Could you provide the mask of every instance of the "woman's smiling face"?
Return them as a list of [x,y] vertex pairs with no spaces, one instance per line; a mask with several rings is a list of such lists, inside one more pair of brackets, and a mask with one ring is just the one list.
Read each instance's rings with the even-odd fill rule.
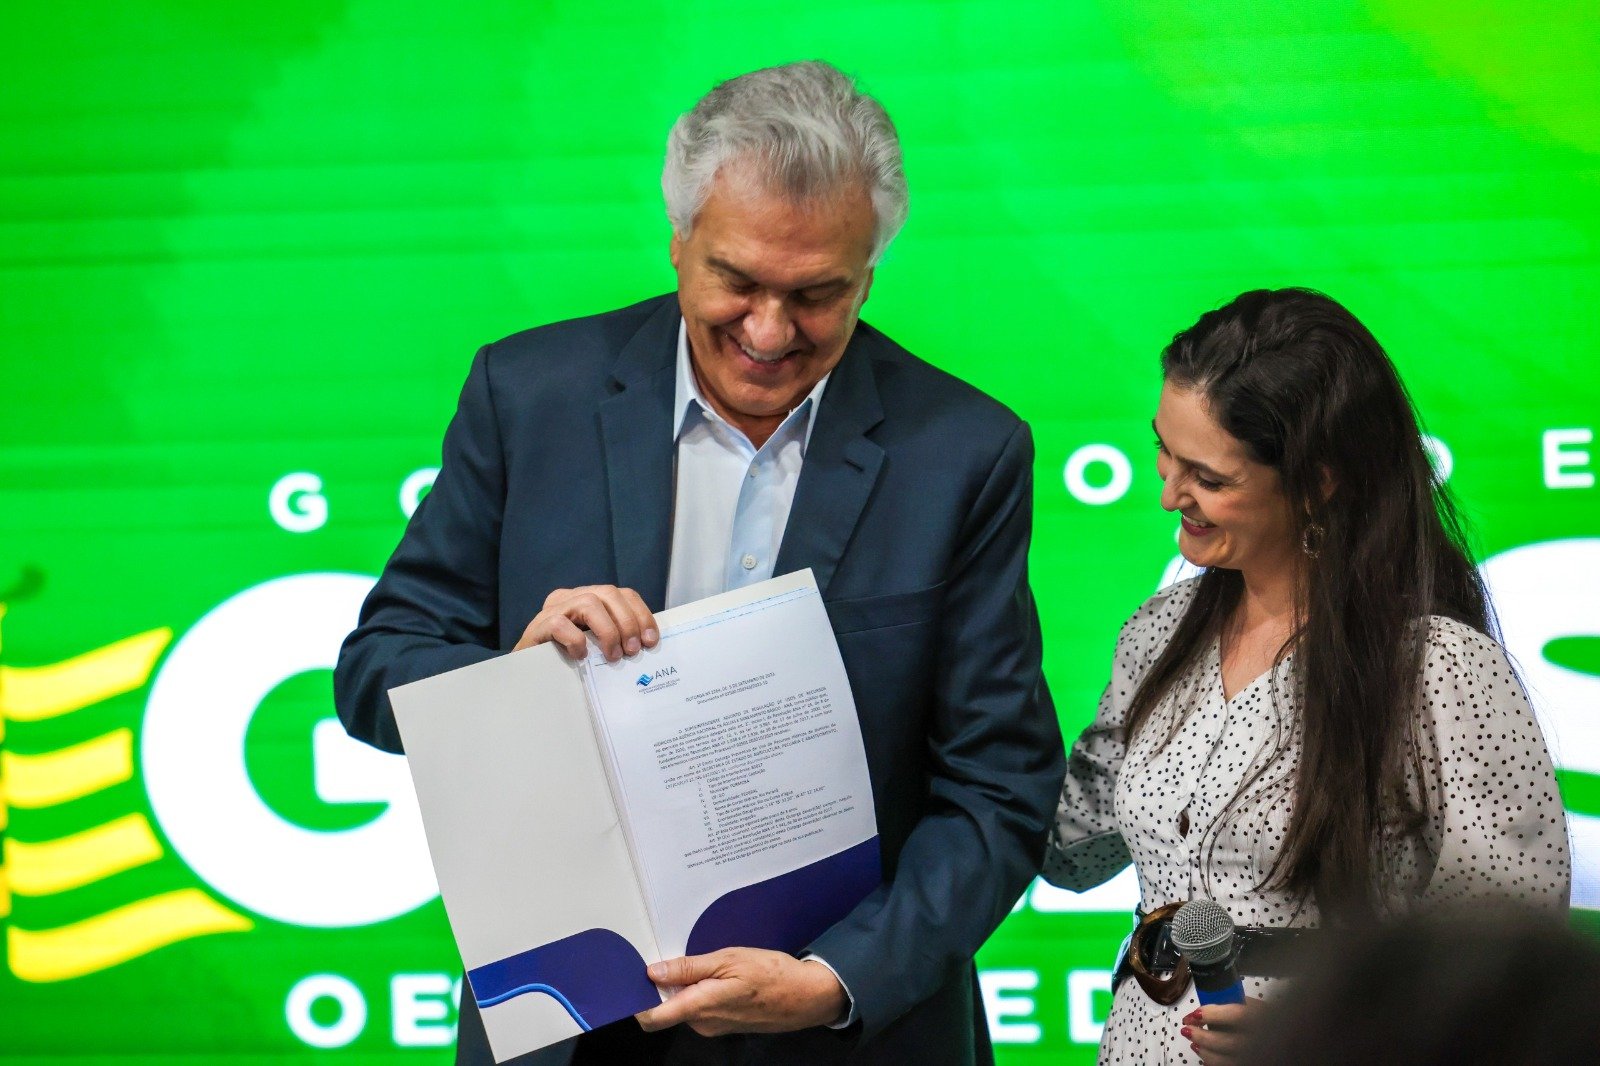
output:
[[1193,565],[1241,570],[1248,579],[1272,579],[1293,573],[1299,550],[1293,513],[1276,470],[1251,458],[1245,445],[1227,431],[1211,416],[1203,391],[1166,382],[1163,386],[1154,423],[1158,447],[1157,470],[1163,481],[1162,508],[1180,513],[1179,552]]

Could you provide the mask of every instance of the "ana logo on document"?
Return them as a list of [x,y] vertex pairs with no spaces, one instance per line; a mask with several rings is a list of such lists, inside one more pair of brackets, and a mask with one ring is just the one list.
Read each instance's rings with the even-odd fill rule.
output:
[[641,674],[636,680],[636,686],[642,690],[650,687],[665,678],[673,678],[665,684],[656,687],[665,688],[677,683],[677,671],[675,667],[668,666],[657,670],[653,674],[649,673]]

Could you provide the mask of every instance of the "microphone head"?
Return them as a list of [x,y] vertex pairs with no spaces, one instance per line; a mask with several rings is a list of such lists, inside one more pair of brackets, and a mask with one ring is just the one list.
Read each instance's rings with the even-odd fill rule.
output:
[[1205,899],[1196,899],[1186,903],[1176,912],[1171,924],[1170,935],[1172,942],[1191,964],[1207,965],[1226,961],[1231,955],[1234,936],[1234,926],[1231,918],[1225,909],[1213,901]]

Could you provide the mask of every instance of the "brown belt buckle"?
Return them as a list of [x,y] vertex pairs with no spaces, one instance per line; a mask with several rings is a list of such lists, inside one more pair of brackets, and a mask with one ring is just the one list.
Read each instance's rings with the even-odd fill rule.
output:
[[1151,999],[1161,1005],[1171,1005],[1183,997],[1189,985],[1190,976],[1186,960],[1179,956],[1176,966],[1170,973],[1160,974],[1150,969],[1146,961],[1155,951],[1154,939],[1161,931],[1163,923],[1171,919],[1183,903],[1177,902],[1165,905],[1144,916],[1135,931],[1128,952],[1130,969],[1140,986]]

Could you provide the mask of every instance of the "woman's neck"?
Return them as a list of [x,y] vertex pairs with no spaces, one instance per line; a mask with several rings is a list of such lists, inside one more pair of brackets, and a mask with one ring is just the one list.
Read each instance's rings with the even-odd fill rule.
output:
[[1242,573],[1243,589],[1240,600],[1234,610],[1230,628],[1237,634],[1275,634],[1280,642],[1287,640],[1296,627],[1300,614],[1297,602],[1296,575],[1291,568],[1286,567],[1269,572]]
[[1277,580],[1270,583],[1250,580],[1246,577],[1238,610],[1246,623],[1263,623],[1282,620],[1292,620],[1296,613],[1294,581],[1291,576],[1284,580]]

